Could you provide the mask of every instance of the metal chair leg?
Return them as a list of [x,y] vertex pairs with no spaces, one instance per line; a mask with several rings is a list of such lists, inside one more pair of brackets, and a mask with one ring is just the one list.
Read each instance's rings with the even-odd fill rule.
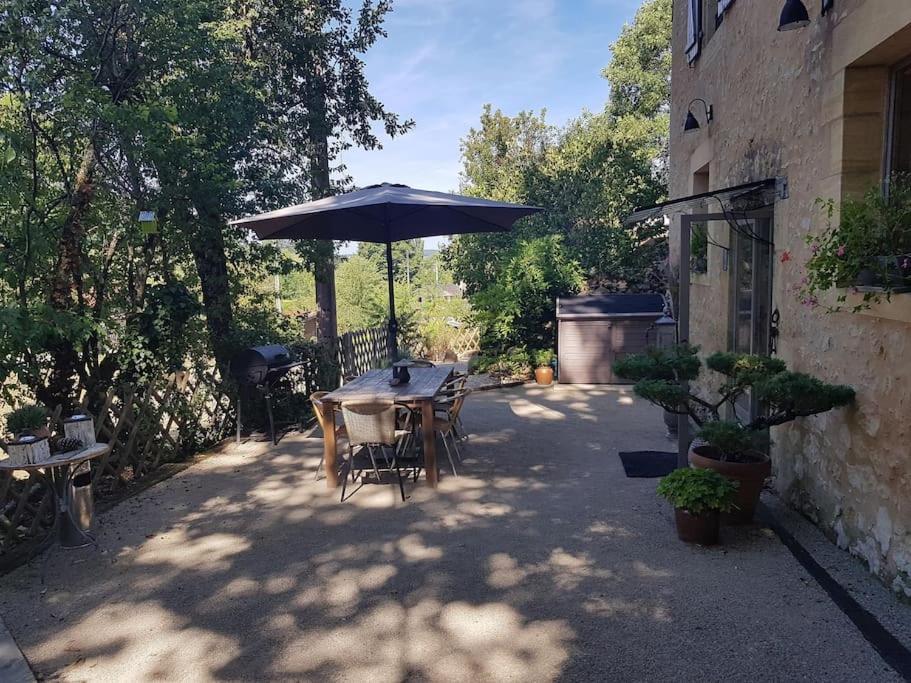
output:
[[441,439],[443,443],[449,462],[453,472],[454,476],[459,476],[456,470],[455,464],[448,444],[446,438],[445,434],[441,434]]
[[367,446],[368,453],[373,467],[373,469],[378,481],[380,480],[379,470],[376,462],[372,446]]

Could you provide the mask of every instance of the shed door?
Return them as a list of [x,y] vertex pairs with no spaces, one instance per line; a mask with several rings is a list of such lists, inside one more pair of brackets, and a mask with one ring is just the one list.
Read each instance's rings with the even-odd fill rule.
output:
[[611,364],[618,358],[629,354],[643,352],[648,344],[647,336],[652,320],[564,320],[559,322],[559,382],[569,384],[603,384],[626,383],[614,375]]

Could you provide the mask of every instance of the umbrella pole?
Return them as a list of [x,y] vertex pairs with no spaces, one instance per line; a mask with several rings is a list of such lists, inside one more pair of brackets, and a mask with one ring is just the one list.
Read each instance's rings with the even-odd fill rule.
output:
[[386,246],[387,272],[389,303],[389,318],[388,341],[390,359],[394,364],[398,359],[398,349],[397,342],[398,324],[395,311],[394,287],[393,266],[392,243],[387,241]]

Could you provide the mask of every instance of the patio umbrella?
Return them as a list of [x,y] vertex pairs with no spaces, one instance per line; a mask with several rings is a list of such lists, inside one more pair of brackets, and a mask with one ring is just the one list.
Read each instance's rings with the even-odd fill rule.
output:
[[383,183],[347,193],[232,221],[232,225],[242,225],[251,229],[261,239],[313,239],[385,243],[386,250],[389,302],[389,335],[392,358],[396,358],[397,324],[394,299],[392,242],[441,235],[509,231],[516,220],[542,210],[538,208],[452,194],[414,189],[404,185]]

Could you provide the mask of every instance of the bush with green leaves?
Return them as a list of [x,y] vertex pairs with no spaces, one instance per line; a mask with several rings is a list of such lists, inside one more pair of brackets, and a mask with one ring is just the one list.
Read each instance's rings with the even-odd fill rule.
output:
[[734,501],[738,485],[715,471],[707,469],[683,468],[674,471],[661,479],[657,488],[658,495],[666,499],[677,509],[684,510],[695,516],[699,516],[713,512],[729,512],[735,508]]
[[738,461],[750,459],[750,451],[755,451],[759,443],[759,433],[749,430],[739,423],[732,421],[722,420],[705,423],[698,431],[696,436],[704,441],[709,445],[733,460]]
[[503,378],[521,378],[528,377],[532,371],[532,359],[527,349],[523,347],[514,347],[499,355],[483,354],[476,357],[470,365],[469,370],[474,373],[486,373]]
[[555,356],[554,352],[550,349],[542,349],[534,352],[533,356],[535,367],[547,367],[551,366],[554,360]]
[[866,290],[860,303],[848,306],[846,291],[836,295],[834,305],[824,307],[831,312],[848,308],[856,312],[890,297],[895,288],[911,286],[911,174],[896,174],[890,179],[888,195],[878,183],[860,199],[846,198],[838,207],[833,200],[817,200],[826,216],[826,229],[820,234],[805,237],[811,253],[796,291],[801,303],[810,308],[821,307],[820,297],[828,290],[858,285],[877,285],[881,290]]
[[[650,349],[646,353],[632,355],[615,362],[613,368],[618,376],[633,381],[635,394],[672,413],[686,415],[700,427],[700,436],[719,451],[723,460],[742,461],[750,458],[745,454],[756,447],[759,437],[768,428],[851,404],[856,395],[850,386],[828,384],[806,374],[788,371],[783,360],[764,356],[734,353],[714,353],[706,358],[704,365],[722,377],[714,398],[709,398],[686,387],[699,377],[702,366],[697,347],[682,344],[666,349]],[[722,421],[723,408],[736,415],[736,403],[749,392],[765,407],[759,415],[747,423]]]
[[38,405],[32,404],[23,406],[10,412],[6,417],[6,428],[8,432],[14,435],[25,432],[30,432],[41,429],[47,425],[47,412],[45,408]]
[[579,265],[566,250],[563,237],[557,234],[517,243],[499,278],[484,289],[471,297],[475,321],[482,332],[481,348],[497,355],[512,347],[543,348],[552,347],[556,339],[556,297],[573,295],[580,291],[583,281],[582,273]]

